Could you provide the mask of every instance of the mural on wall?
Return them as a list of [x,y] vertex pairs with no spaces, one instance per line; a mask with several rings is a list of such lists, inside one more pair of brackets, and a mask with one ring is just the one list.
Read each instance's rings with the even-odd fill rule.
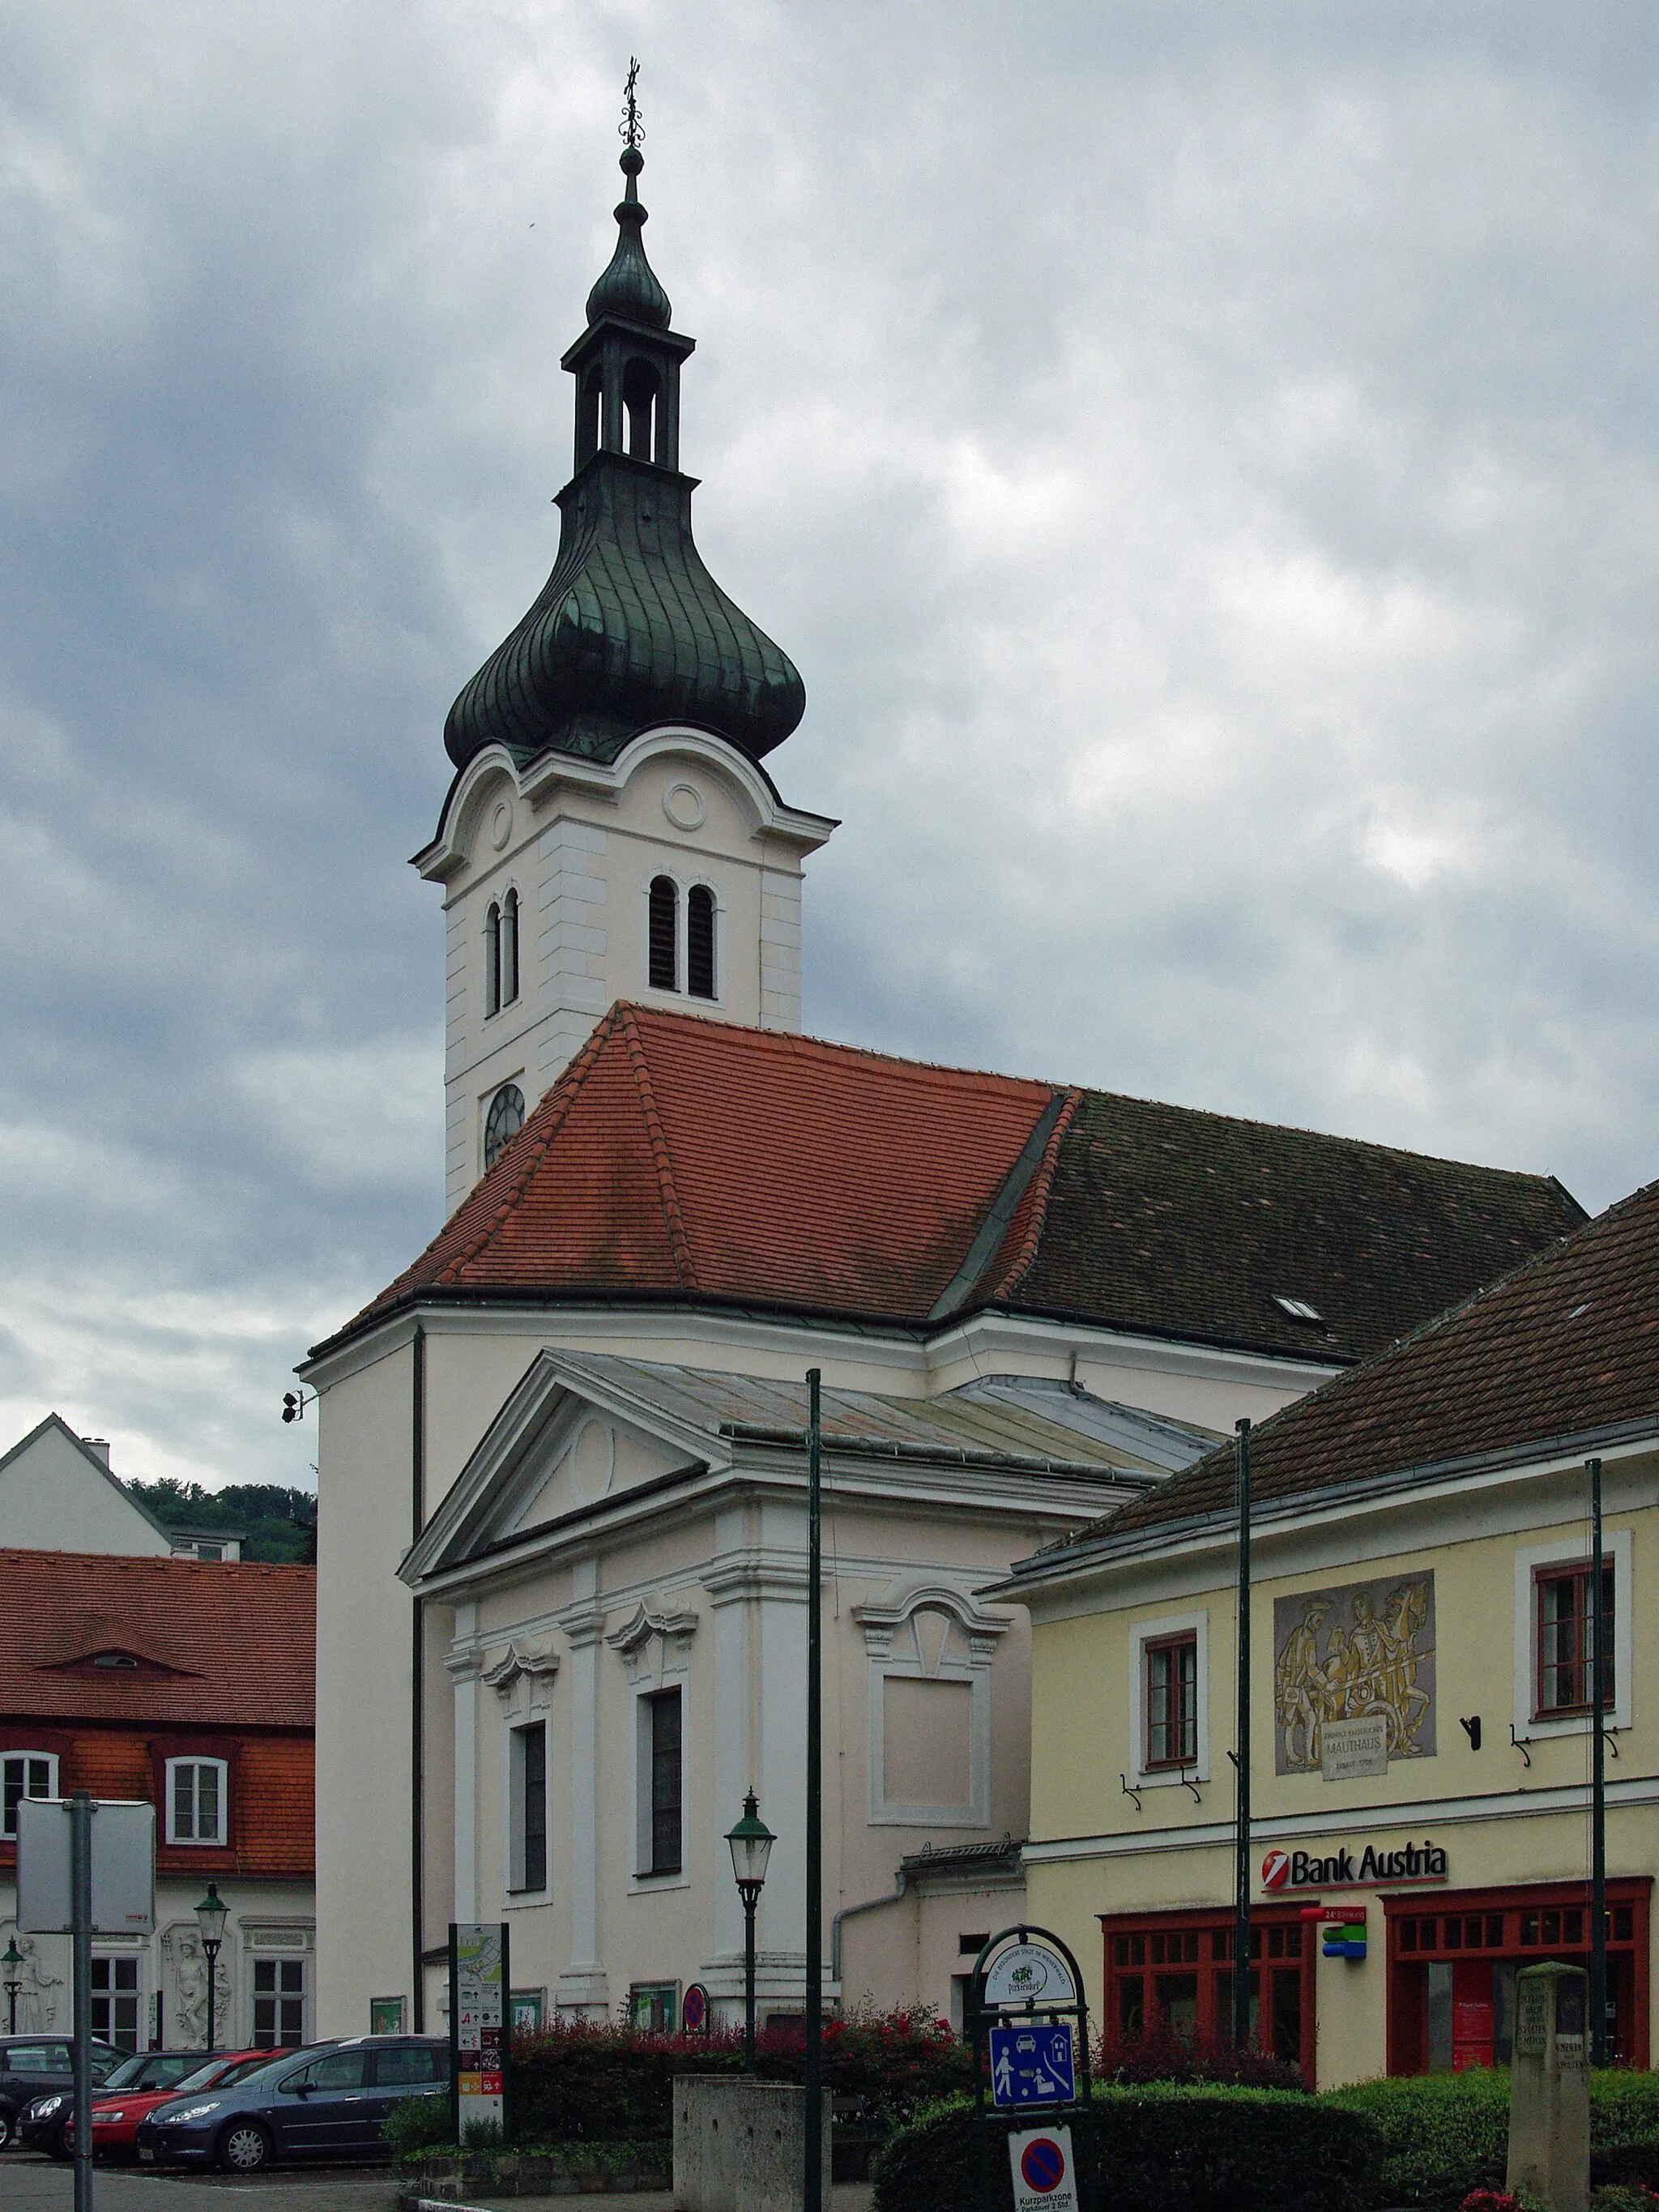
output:
[[[1432,1756],[1436,1752],[1434,1572],[1427,1571],[1279,1597],[1274,1606],[1275,1769],[1279,1775],[1319,1770],[1330,1780],[1384,1771],[1392,1759]],[[1362,1755],[1368,1738],[1372,1756]]]

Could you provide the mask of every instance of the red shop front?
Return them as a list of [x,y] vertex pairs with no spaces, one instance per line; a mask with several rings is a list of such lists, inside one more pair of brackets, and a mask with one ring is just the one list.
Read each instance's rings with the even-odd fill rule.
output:
[[[1210,1909],[1132,1915],[1101,1915],[1105,1961],[1103,2033],[1108,2066],[1123,2045],[1160,2026],[1202,2049],[1223,2046],[1231,2039],[1233,1920],[1231,1911]],[[1316,1962],[1320,1946],[1318,1929],[1301,1921],[1300,1910],[1310,1900],[1298,1898],[1294,1905],[1261,1905],[1252,1909],[1250,1987],[1251,2036],[1279,2056],[1297,2062],[1309,2083],[1316,2079]]]
[[[1382,1897],[1388,1968],[1388,2072],[1395,2075],[1508,2063],[1511,2053],[1515,1977],[1519,1967],[1552,1959],[1588,1968],[1591,1924],[1586,1884],[1580,1882],[1424,1894],[1421,1891]],[[1649,1921],[1650,1880],[1608,1880],[1607,1942],[1609,2045],[1615,2061],[1643,2069],[1649,2065]]]

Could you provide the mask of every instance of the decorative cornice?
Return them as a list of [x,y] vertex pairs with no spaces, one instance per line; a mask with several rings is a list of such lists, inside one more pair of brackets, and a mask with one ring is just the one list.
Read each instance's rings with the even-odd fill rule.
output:
[[516,1643],[511,1643],[505,1656],[482,1673],[482,1680],[506,1702],[512,1698],[520,1679],[528,1677],[532,1682],[550,1682],[559,1668],[559,1656],[550,1650],[543,1651],[521,1650]]
[[606,1644],[625,1657],[634,1657],[653,1636],[683,1642],[689,1639],[699,1626],[699,1617],[694,1611],[661,1611],[647,1600],[639,1601],[626,1622],[606,1636]]

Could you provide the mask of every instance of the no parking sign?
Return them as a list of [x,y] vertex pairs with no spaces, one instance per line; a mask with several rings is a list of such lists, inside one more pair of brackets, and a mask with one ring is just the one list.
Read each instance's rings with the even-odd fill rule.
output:
[[1069,2127],[1052,2126],[1009,2136],[1008,2143],[1016,2212],[1078,2212],[1079,2204]]

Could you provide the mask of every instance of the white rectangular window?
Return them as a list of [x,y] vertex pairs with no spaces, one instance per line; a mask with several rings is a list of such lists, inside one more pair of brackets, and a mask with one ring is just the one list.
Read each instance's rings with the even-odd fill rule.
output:
[[91,2020],[93,2034],[125,2051],[136,2053],[140,2046],[139,2031],[141,2013],[140,1959],[136,1954],[118,1956],[94,1956],[91,1963]]
[[642,1695],[636,1701],[638,1738],[637,1793],[638,1831],[637,1871],[641,1879],[681,1873],[683,1790],[681,1690],[678,1686]]
[[54,1754],[27,1751],[7,1752],[0,1760],[0,1772],[3,1790],[3,1835],[15,1838],[17,1833],[17,1806],[23,1797],[47,1799],[58,1793],[58,1757]]
[[252,1963],[252,2045],[257,2048],[300,2047],[305,2042],[306,1963],[303,1958],[255,1959]]
[[[1588,1731],[1590,1728],[1590,1566],[1588,1541],[1578,1532],[1553,1544],[1518,1547],[1515,1555],[1514,1632],[1515,1732],[1517,1741]],[[1616,1528],[1607,1533],[1602,1566],[1604,1634],[1602,1695],[1608,1729],[1624,1731],[1632,1725],[1633,1674],[1633,1536],[1631,1529]]]
[[223,1845],[228,1838],[227,1765],[224,1760],[204,1759],[167,1760],[167,1837],[169,1844]]
[[511,1730],[509,1750],[509,1888],[512,1892],[533,1893],[545,1891],[548,1882],[548,1856],[546,1723],[539,1721]]
[[1127,1699],[1131,1775],[1137,1788],[1209,1780],[1207,1633],[1207,1613],[1195,1612],[1136,1622],[1129,1629],[1129,1678]]

